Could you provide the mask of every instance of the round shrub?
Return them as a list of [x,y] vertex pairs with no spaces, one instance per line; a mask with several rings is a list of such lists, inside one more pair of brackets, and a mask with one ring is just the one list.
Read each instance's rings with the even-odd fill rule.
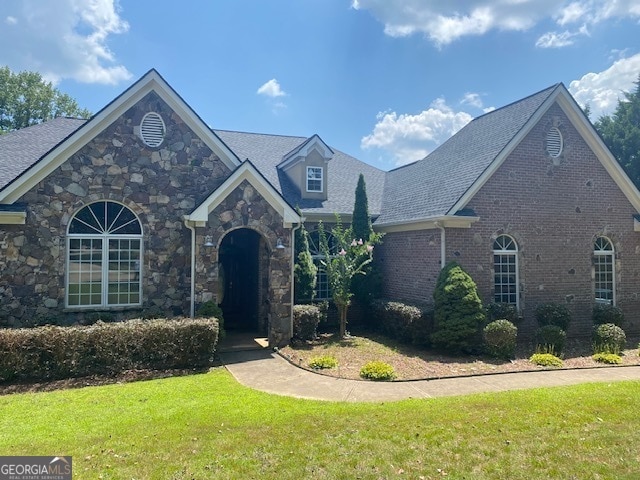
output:
[[549,367],[562,367],[563,363],[561,359],[552,354],[548,353],[535,353],[530,357],[530,361],[536,365],[540,366]]
[[378,361],[371,361],[366,364],[361,368],[360,372],[360,376],[363,378],[376,381],[388,381],[393,380],[396,376],[394,368],[390,365],[384,362]]
[[597,353],[592,356],[593,360],[599,363],[611,364],[614,365],[622,363],[622,359],[619,355],[612,353]]
[[594,331],[594,350],[599,353],[612,353],[617,354],[623,350],[626,344],[626,336],[623,329],[611,323],[610,323],[597,326]]
[[488,324],[483,330],[483,334],[487,350],[490,355],[499,358],[513,358],[517,340],[517,327],[511,322],[505,319],[499,319]]
[[317,369],[328,369],[335,368],[339,365],[337,359],[331,356],[327,355],[323,355],[321,356],[317,356],[310,359],[308,364],[310,368]]
[[505,319],[514,324],[517,324],[521,319],[521,318],[515,305],[504,303],[498,303],[494,302],[487,305],[486,308],[486,312],[487,320],[491,322],[492,321],[501,319]]
[[549,325],[553,325],[559,327],[563,330],[566,331],[571,320],[571,313],[565,305],[553,303],[544,304],[538,305],[535,310],[535,315],[539,326],[542,327]]
[[293,336],[298,339],[306,341],[315,339],[317,335],[317,328],[322,318],[322,310],[316,305],[294,305],[293,310]]
[[600,325],[610,323],[622,327],[624,320],[624,315],[621,309],[616,306],[605,304],[596,304],[593,309],[592,314],[592,318],[594,325]]
[[537,344],[548,352],[552,352],[559,354],[563,351],[566,339],[566,333],[561,327],[554,325],[545,325],[538,329],[536,333]]

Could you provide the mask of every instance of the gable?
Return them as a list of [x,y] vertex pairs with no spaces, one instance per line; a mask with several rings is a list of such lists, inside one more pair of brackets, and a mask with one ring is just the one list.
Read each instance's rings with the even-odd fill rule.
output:
[[240,164],[239,159],[227,146],[202,120],[166,82],[155,70],[151,70],[122,94],[70,135],[39,158],[34,158],[32,164],[16,178],[7,183],[0,191],[0,203],[10,203],[14,202],[54,171],[66,160],[77,152],[93,138],[98,135],[135,105],[153,92],[160,99],[218,156],[228,169],[232,170]]
[[227,179],[189,214],[184,217],[184,220],[199,226],[204,226],[208,222],[209,214],[219,205],[237,188],[244,182],[248,182],[274,209],[283,218],[283,226],[287,227],[291,227],[293,223],[300,223],[302,220],[295,210],[284,199],[277,191],[258,171],[250,161],[245,161],[241,166],[236,169]]

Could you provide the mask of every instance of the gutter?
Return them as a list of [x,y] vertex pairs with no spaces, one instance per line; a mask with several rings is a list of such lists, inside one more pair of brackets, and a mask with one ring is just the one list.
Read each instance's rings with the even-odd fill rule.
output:
[[446,238],[445,229],[441,222],[436,220],[435,224],[434,224],[436,228],[440,229],[441,235],[441,269],[445,268],[446,254]]
[[192,225],[189,221],[185,219],[185,226],[192,232],[191,239],[191,274],[190,297],[190,317],[195,319],[195,258],[196,236],[195,226]]

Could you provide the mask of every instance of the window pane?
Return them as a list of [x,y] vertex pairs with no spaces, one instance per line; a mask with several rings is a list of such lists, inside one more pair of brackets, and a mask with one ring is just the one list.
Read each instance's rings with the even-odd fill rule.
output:
[[102,239],[70,239],[69,254],[68,289],[68,301],[69,305],[97,305],[101,304],[102,281]]
[[498,303],[517,304],[518,290],[516,264],[516,253],[506,253],[504,254],[494,254],[494,301]]
[[136,304],[140,302],[139,295],[140,284],[139,280],[140,264],[139,260],[140,256],[140,244],[139,240],[122,239],[109,239],[109,246],[108,290],[108,305],[115,305]]

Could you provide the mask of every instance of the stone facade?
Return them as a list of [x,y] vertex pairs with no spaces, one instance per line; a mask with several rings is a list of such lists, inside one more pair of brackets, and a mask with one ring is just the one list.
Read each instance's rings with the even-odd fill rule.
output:
[[[283,227],[283,220],[280,214],[245,180],[235,189],[215,208],[210,212],[207,227],[197,227],[196,246],[196,303],[210,300],[219,301],[219,255],[220,247],[226,235],[243,227],[260,233],[260,243],[257,254],[259,267],[256,273],[259,277],[258,299],[259,309],[259,329],[268,333],[270,345],[281,346],[288,343],[291,337],[291,251],[290,244],[291,230]],[[211,236],[216,247],[210,251],[203,246],[206,236]],[[285,248],[275,249],[279,238]]]
[[[567,303],[573,314],[573,322],[569,332],[572,336],[587,336],[591,334],[591,312],[594,302],[593,244],[596,237],[603,235],[614,241],[616,263],[616,301],[625,313],[628,333],[640,333],[640,232],[634,232],[633,215],[636,211],[559,107],[554,105],[517,147],[468,204],[481,219],[468,229],[446,228],[446,261],[458,261],[472,276],[485,303],[492,301],[494,295],[493,242],[499,234],[509,234],[518,244],[520,307],[524,315],[521,331],[531,333],[535,327],[534,309],[539,304],[549,302]],[[389,234],[385,236],[379,260],[383,266],[386,294],[396,298],[420,301],[431,300],[440,265],[440,232],[436,229]],[[560,159],[553,159],[546,153],[545,134],[552,125],[558,126],[564,139],[564,151]]]

